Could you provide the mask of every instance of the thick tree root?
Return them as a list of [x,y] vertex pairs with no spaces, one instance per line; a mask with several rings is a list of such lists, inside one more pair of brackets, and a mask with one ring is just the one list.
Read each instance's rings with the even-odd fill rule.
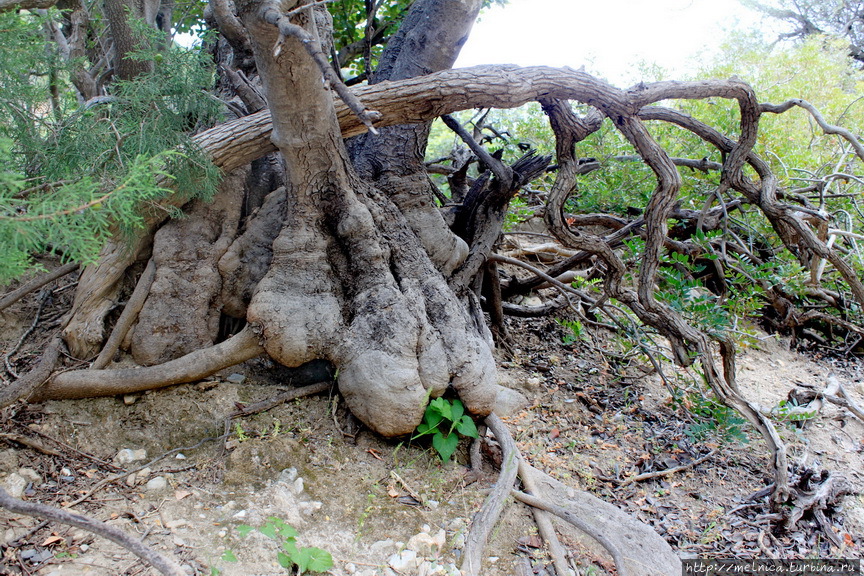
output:
[[148,263],[134,290],[115,325],[109,338],[98,356],[91,366],[93,370],[103,369],[111,361],[129,330],[136,320],[148,296],[155,277],[156,269],[155,262],[151,259]]
[[159,388],[199,380],[220,370],[261,355],[264,351],[258,340],[258,335],[248,325],[244,330],[231,338],[212,347],[195,351],[175,360],[151,367],[132,369],[92,370],[77,370],[58,374],[50,381],[36,390],[29,400],[35,402],[53,399],[67,399],[124,394]]
[[[480,564],[486,542],[503,508],[507,496],[511,495],[532,506],[558,516],[599,542],[612,555],[619,575],[640,576],[677,575],[681,573],[681,563],[671,547],[651,528],[633,519],[620,509],[589,494],[571,489],[529,465],[521,459],[514,441],[505,424],[493,412],[485,421],[502,447],[503,461],[499,478],[480,510],[474,517],[466,543],[461,569],[463,574],[474,575],[481,573]],[[555,563],[558,574],[568,574],[562,551],[554,552],[556,539],[548,538],[547,542],[555,555],[562,559]],[[529,495],[513,489],[517,472],[524,485],[534,493]]]
[[518,472],[518,450],[515,443],[506,426],[496,414],[492,413],[485,420],[486,424],[493,433],[501,446],[503,455],[499,478],[479,512],[475,514],[466,542],[463,552],[463,559],[460,569],[466,576],[475,576],[481,573],[482,555],[493,528],[502,511],[507,497],[513,488]]
[[20,399],[28,396],[49,378],[57,365],[61,348],[63,344],[59,337],[55,337],[46,348],[39,363],[28,373],[0,391],[0,409],[7,407]]
[[32,502],[26,502],[12,497],[0,487],[0,506],[12,512],[39,518],[43,518],[84,529],[114,542],[125,548],[167,576],[186,576],[186,572],[173,560],[159,553],[145,545],[139,540],[112,526],[86,516]]

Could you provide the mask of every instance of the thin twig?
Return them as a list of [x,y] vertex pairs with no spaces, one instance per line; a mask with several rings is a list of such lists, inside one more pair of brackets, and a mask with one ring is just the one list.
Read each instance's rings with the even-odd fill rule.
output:
[[42,290],[39,296],[39,305],[30,326],[21,336],[17,342],[9,352],[4,357],[4,364],[8,373],[17,379],[19,376],[14,370],[11,364],[11,357],[20,349],[27,337],[33,333],[40,321],[42,312],[50,297],[52,291],[46,290]]
[[600,477],[601,480],[614,483],[621,487],[626,486],[633,483],[666,476],[693,468],[711,458],[717,450],[713,450],[707,454],[686,464],[679,466],[659,471],[645,473],[630,477],[620,481],[612,477]]

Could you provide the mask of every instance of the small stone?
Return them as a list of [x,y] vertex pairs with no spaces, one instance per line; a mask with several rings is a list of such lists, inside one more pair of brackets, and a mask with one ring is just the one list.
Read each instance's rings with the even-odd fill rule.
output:
[[151,475],[152,471],[150,467],[145,467],[138,471],[136,475],[138,483],[142,482]]
[[344,565],[344,569],[346,573],[350,575],[355,573],[356,571],[356,566],[352,563],[349,562]]
[[296,468],[292,467],[291,468],[283,469],[280,474],[278,481],[282,483],[290,485],[298,478],[298,472]]
[[137,474],[135,473],[131,473],[133,474],[128,475],[125,480],[126,485],[130,487],[134,487],[136,485],[137,479]]
[[487,559],[489,563],[496,563],[499,559],[500,558],[495,556],[491,556],[487,558]]
[[305,488],[304,481],[302,477],[298,477],[293,483],[291,487],[292,492],[296,495],[302,494]]
[[417,553],[413,550],[407,549],[392,556],[388,560],[388,565],[394,570],[400,573],[407,574],[411,574],[416,573],[420,563],[417,557]]
[[147,457],[147,451],[144,449],[134,449],[126,448],[120,450],[114,458],[114,463],[118,465],[123,465],[139,461],[144,461]]
[[227,382],[235,384],[241,384],[245,382],[246,376],[242,374],[238,373],[233,373],[226,378]]
[[31,468],[27,467],[23,467],[18,470],[18,474],[27,480],[35,485],[42,484],[43,480],[40,474],[35,470]]
[[145,487],[147,491],[153,491],[151,492],[160,491],[166,489],[168,485],[167,479],[161,476],[156,476],[148,481]]
[[427,507],[431,510],[436,510],[439,505],[439,503],[437,500],[429,499],[425,502]]
[[128,394],[123,396],[123,401],[125,405],[131,405],[135,403],[139,398],[141,396],[134,394]]
[[7,493],[14,498],[21,498],[29,482],[23,477],[17,473],[10,473],[3,482],[3,486]]
[[173,540],[174,545],[178,547],[185,547],[186,543],[185,544],[185,540],[178,536],[174,536],[172,540]]
[[321,509],[322,505],[321,501],[312,501],[310,502],[301,502],[298,506],[302,514],[307,515],[311,515]]
[[453,537],[452,541],[452,545],[454,549],[461,550],[465,545],[465,537],[464,533],[458,533]]
[[195,568],[188,564],[184,564],[180,566],[182,567],[181,568],[186,574],[193,575],[196,573]]
[[87,552],[90,548],[91,547],[87,544],[82,544],[79,546],[79,550],[83,553]]
[[227,535],[227,531],[223,529],[218,532],[218,536],[220,537],[224,537]]
[[371,553],[376,556],[382,556],[399,547],[395,543],[392,539],[387,539],[385,540],[377,541],[373,543],[369,546],[370,552]]
[[181,527],[186,526],[189,524],[187,520],[183,519],[178,519],[166,522],[165,526],[169,529],[174,530]]
[[432,536],[425,532],[422,532],[410,538],[407,544],[407,548],[416,552],[421,557],[434,557],[438,555],[441,549],[437,541]]
[[233,518],[240,519],[245,518],[247,514],[247,510],[240,510],[232,516]]
[[184,460],[187,458],[184,454],[180,453],[177,453],[175,457],[175,459],[180,460]]

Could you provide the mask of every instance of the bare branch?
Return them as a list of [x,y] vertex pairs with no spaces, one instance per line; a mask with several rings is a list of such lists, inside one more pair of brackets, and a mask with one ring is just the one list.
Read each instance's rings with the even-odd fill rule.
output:
[[112,526],[86,516],[32,502],[27,502],[11,497],[4,489],[0,488],[0,506],[12,512],[39,518],[44,518],[83,529],[103,537],[125,548],[167,576],[186,576],[186,572],[173,560],[157,552],[145,545],[139,540]]

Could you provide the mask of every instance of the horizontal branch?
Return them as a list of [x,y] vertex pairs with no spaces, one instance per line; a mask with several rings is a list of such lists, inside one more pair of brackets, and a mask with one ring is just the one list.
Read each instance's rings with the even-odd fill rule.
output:
[[[586,73],[571,69],[539,66],[488,65],[447,70],[427,75],[354,88],[353,92],[366,108],[381,112],[381,119],[375,122],[375,128],[401,124],[421,123],[452,112],[482,107],[493,108],[515,108],[529,102],[550,98],[578,101],[596,107],[608,116],[633,115],[644,106],[661,100],[677,98],[691,99],[708,97],[743,98],[750,93],[750,87],[736,80],[696,82],[666,82],[644,85],[628,90],[619,89]],[[219,125],[196,136],[195,140],[222,170],[230,171],[275,150],[270,138],[272,127],[269,111],[263,111]],[[348,107],[337,98],[336,109],[343,137],[347,138],[364,133],[367,129]]]

